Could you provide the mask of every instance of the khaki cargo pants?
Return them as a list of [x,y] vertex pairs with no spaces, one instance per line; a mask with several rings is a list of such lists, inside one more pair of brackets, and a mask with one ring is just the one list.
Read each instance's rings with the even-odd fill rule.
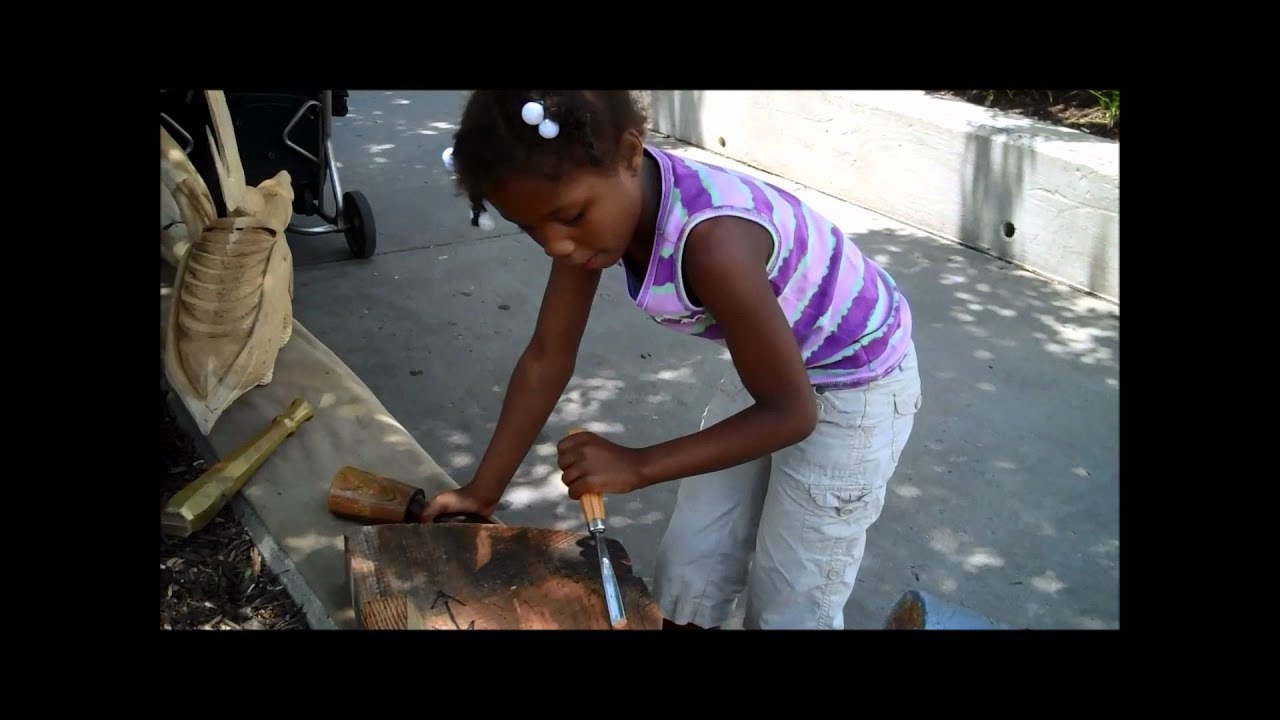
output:
[[[843,609],[852,592],[863,557],[867,530],[878,518],[884,505],[887,484],[895,471],[921,404],[921,386],[914,344],[896,371],[867,387],[813,394],[818,413],[817,428],[805,441],[761,459],[726,470],[681,480],[672,519],[660,545],[653,590],[665,618],[679,624],[693,623],[701,627],[720,626],[730,617],[736,598],[745,591],[745,629],[843,629]],[[754,402],[733,371],[720,384],[702,419],[705,428],[749,407]]]

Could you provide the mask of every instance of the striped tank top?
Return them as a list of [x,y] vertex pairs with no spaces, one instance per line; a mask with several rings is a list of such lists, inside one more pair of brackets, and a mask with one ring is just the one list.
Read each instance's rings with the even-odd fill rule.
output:
[[731,215],[759,222],[771,235],[775,246],[767,266],[768,279],[793,332],[812,385],[820,391],[862,386],[889,373],[901,362],[911,341],[912,319],[909,307],[890,274],[868,257],[831,222],[784,190],[746,174],[680,157],[651,146],[645,149],[660,165],[662,186],[653,252],[643,281],[626,272],[630,298],[657,323],[673,330],[724,344],[722,331],[708,312],[692,304],[682,281],[681,264],[685,240],[696,223],[718,216]]

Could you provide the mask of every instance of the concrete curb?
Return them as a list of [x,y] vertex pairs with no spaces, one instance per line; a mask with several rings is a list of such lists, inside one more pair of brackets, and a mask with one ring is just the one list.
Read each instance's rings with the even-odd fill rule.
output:
[[1119,143],[921,91],[661,91],[638,93],[649,110],[651,129],[804,185],[951,241],[1003,258],[1029,270],[1119,304]]
[[[337,625],[315,592],[302,576],[286,551],[279,545],[257,513],[243,495],[237,493],[228,503],[233,514],[248,531],[252,543],[256,547],[268,569],[275,574],[290,596],[302,609],[310,629],[338,629]],[[166,401],[181,428],[190,438],[198,454],[208,467],[218,463],[219,457],[206,436],[199,432],[188,410],[174,393],[161,371],[161,388],[166,394]]]
[[248,500],[237,494],[231,501],[232,511],[245,527],[267,566],[279,579],[289,594],[302,608],[310,629],[317,630],[336,630],[340,628],[315,591],[298,570],[290,556],[277,542]]

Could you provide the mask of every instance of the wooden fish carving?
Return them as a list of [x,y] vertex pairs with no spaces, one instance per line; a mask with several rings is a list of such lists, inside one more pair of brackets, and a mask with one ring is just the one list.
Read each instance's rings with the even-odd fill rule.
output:
[[282,171],[255,187],[245,185],[238,155],[233,158],[224,157],[223,152],[236,152],[233,132],[222,93],[208,92],[217,137],[210,142],[229,216],[205,221],[196,204],[187,227],[199,224],[201,228],[179,259],[167,324],[164,371],[201,431],[207,435],[223,412],[243,394],[272,380],[277,353],[290,340],[293,322],[293,260],[285,232],[292,215],[293,192],[289,173]]

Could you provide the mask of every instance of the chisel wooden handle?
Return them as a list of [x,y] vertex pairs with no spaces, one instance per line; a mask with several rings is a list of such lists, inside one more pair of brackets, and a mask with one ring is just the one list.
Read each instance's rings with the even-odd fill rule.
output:
[[[604,530],[605,510],[603,496],[598,493],[586,493],[579,499],[583,510],[584,518],[588,525],[589,530],[593,531]],[[579,427],[574,427],[566,433],[566,437],[582,432],[586,432],[585,428]]]
[[580,501],[582,506],[585,519],[590,529],[602,528],[604,523],[605,516],[604,501],[602,496],[598,493],[587,493],[581,497]]
[[[594,539],[600,563],[600,570],[610,627],[614,629],[625,629],[627,625],[626,615],[619,586],[605,542],[605,512],[603,495],[596,493],[585,493],[580,499],[588,529]],[[580,432],[585,432],[585,428],[575,427],[568,432],[566,437]]]

